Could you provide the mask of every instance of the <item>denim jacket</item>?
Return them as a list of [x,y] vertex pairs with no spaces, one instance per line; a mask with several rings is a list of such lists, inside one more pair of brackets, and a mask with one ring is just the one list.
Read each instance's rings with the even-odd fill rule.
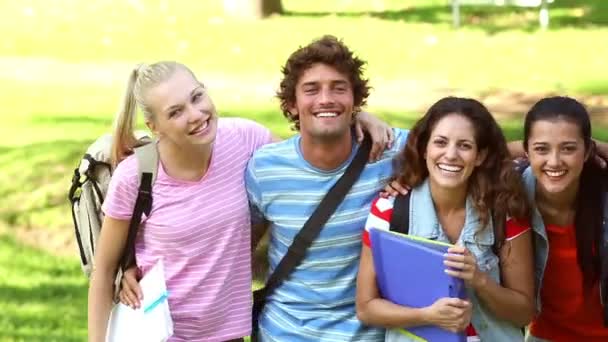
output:
[[[500,283],[499,259],[492,250],[494,242],[494,235],[491,220],[482,232],[475,234],[479,229],[479,218],[472,204],[472,199],[467,197],[465,223],[457,243],[464,245],[476,258],[479,269],[487,274],[495,281]],[[440,225],[431,195],[428,179],[424,183],[412,189],[410,201],[410,215],[409,234],[425,238],[449,243],[448,239]],[[521,328],[506,321],[496,318],[480,300],[472,289],[468,289],[468,294],[473,306],[472,323],[482,342],[523,341],[524,337]],[[389,338],[389,336],[395,336],[396,332],[391,331],[387,333],[387,340],[397,341]],[[410,341],[404,334],[398,341]]]
[[[549,251],[549,245],[545,225],[541,215],[536,206],[533,206],[531,221],[534,234],[535,258],[535,288],[537,312],[540,312],[542,307],[540,292],[542,287],[544,274],[547,262]],[[535,203],[536,189],[536,179],[530,166],[522,174],[523,181],[530,203]],[[608,200],[604,199],[603,222],[603,239],[601,253],[602,260],[607,257],[608,247]],[[606,293],[601,293],[603,304]],[[542,341],[539,339],[528,339],[528,341]],[[602,291],[604,286],[600,286],[600,291]]]
[[[536,206],[532,205],[531,222],[534,234],[535,258],[535,291],[537,312],[540,312],[542,303],[541,302],[540,291],[547,262],[549,249],[548,239],[543,219]],[[530,203],[535,203],[536,189],[536,180],[529,166],[523,173],[523,181]]]

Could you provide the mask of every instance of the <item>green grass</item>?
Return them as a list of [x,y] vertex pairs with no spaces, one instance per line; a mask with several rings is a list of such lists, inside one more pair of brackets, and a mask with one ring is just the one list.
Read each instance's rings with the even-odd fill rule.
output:
[[87,309],[86,292],[87,286],[86,279],[80,270],[79,266],[70,259],[54,257],[34,249],[25,247],[6,235],[0,235],[0,306],[2,310],[0,317],[0,341],[83,341],[86,337],[86,313]]
[[[366,74],[374,88],[367,107],[397,127],[410,127],[421,113],[440,96],[451,94],[474,96],[489,103],[498,102],[500,122],[510,140],[521,137],[521,115],[534,99],[545,94],[569,93],[586,100],[593,111],[595,136],[608,141],[608,83],[603,72],[608,55],[608,1],[598,0],[556,0],[551,9],[551,28],[545,32],[537,29],[536,9],[464,6],[462,12],[463,29],[452,30],[449,7],[445,0],[283,0],[287,14],[262,21],[237,21],[221,17],[221,0],[187,1],[127,1],[29,0],[25,2],[0,0],[0,117],[0,223],[9,232],[19,229],[39,230],[70,238],[71,224],[67,195],[72,170],[90,142],[111,128],[112,117],[119,104],[129,70],[135,63],[174,58],[189,65],[209,88],[221,115],[249,117],[263,123],[283,138],[292,134],[273,97],[280,75],[280,67],[292,50],[326,33],[338,35],[368,63]],[[86,335],[86,279],[79,272],[75,250],[72,258],[62,258],[30,248],[4,235],[0,239],[0,341],[83,340]],[[529,94],[531,99],[519,99]]]
[[[535,9],[481,7],[463,8],[464,28],[458,31],[450,29],[450,12],[444,1],[377,1],[386,10],[378,12],[367,1],[285,1],[288,15],[259,22],[239,22],[223,19],[213,1],[183,2],[165,2],[141,1],[141,6],[129,5],[140,2],[62,1],[50,6],[46,0],[31,0],[28,7],[18,2],[4,2],[3,19],[0,23],[0,32],[4,32],[0,52],[1,56],[28,57],[31,63],[46,63],[50,60],[67,63],[67,68],[84,68],[89,77],[104,75],[103,67],[114,78],[121,73],[123,64],[162,59],[177,59],[185,62],[203,74],[253,75],[259,78],[278,77],[278,68],[293,49],[325,33],[332,33],[344,38],[360,55],[369,61],[369,74],[373,80],[418,80],[425,86],[478,90],[484,90],[489,87],[528,90],[587,91],[589,87],[606,89],[601,73],[608,50],[608,44],[602,44],[608,32],[605,13],[608,7],[604,1],[557,1],[552,11],[556,25],[546,32],[536,31]],[[82,74],[57,76],[70,84]],[[99,64],[99,70],[89,70]]]

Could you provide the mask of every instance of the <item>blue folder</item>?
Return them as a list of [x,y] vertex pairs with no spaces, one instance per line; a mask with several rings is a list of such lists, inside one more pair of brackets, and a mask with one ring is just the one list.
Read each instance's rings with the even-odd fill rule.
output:
[[[379,290],[383,298],[400,305],[417,308],[431,306],[437,299],[445,297],[457,297],[463,299],[467,298],[465,285],[462,279],[452,277],[445,273],[444,255],[451,245],[444,243],[389,231],[377,229],[370,229],[370,235],[374,264]],[[435,326],[420,326],[400,330],[405,334],[419,341],[466,342],[466,333],[453,333]]]

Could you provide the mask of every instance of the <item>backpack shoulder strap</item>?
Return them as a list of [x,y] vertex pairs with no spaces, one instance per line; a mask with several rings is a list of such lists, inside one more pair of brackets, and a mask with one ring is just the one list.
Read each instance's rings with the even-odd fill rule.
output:
[[604,327],[608,327],[608,221],[608,191],[605,191],[603,198],[603,208],[602,229],[600,247],[601,245],[600,254],[600,299],[603,306],[603,319]]
[[409,233],[410,203],[411,193],[411,189],[405,196],[400,194],[396,196],[394,201],[392,214],[390,222],[390,231],[399,232],[397,233],[407,234]]
[[153,185],[157,177],[158,165],[158,158],[159,158],[157,146],[155,139],[149,143],[135,148],[134,152],[137,159],[138,167],[138,178],[141,182],[141,178],[144,173],[151,173],[151,182]]
[[156,179],[158,168],[158,152],[156,142],[153,141],[149,143],[135,148],[134,152],[137,159],[138,165],[139,184],[138,193],[129,227],[126,245],[120,263],[122,269],[124,270],[136,262],[134,247],[137,231],[140,225],[143,214],[149,215],[151,211],[153,201],[152,196],[152,186]]

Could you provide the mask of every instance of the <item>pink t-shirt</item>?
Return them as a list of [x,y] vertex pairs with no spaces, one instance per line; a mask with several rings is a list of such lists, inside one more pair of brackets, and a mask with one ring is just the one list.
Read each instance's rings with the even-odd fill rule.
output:
[[[250,216],[244,181],[244,173],[248,160],[256,149],[272,140],[269,130],[254,122],[243,119],[228,118],[219,120],[217,134],[208,171],[200,181],[184,181],[175,179],[166,174],[160,162],[157,178],[153,186],[153,204],[150,216],[143,218],[136,241],[136,262],[145,274],[159,259],[163,258],[169,295],[169,304],[174,324],[174,335],[169,341],[223,341],[249,335],[251,326]],[[120,163],[114,172],[103,208],[106,215],[116,219],[127,220],[131,218],[138,187],[136,159],[132,156]]]

